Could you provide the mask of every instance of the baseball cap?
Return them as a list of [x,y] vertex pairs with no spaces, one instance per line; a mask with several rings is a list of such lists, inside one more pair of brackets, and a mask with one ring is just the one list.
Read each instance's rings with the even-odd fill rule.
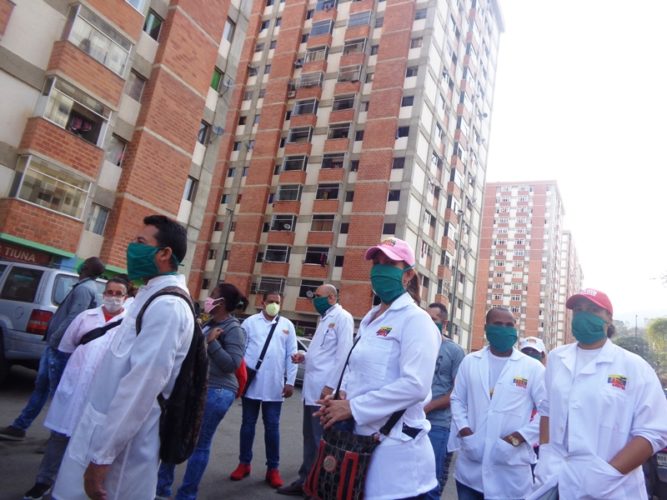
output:
[[522,349],[529,348],[534,349],[542,354],[546,354],[546,349],[543,340],[537,337],[526,337],[519,340],[519,350],[524,350]]
[[580,299],[586,299],[606,310],[613,316],[613,307],[610,300],[606,294],[600,291],[591,288],[587,288],[568,298],[566,304],[567,309],[572,309],[575,303]]
[[396,261],[404,261],[410,266],[415,266],[415,256],[413,251],[406,242],[397,238],[393,237],[384,240],[379,244],[369,248],[366,252],[365,255],[366,260],[371,260],[376,253],[380,251],[386,255],[390,259]]

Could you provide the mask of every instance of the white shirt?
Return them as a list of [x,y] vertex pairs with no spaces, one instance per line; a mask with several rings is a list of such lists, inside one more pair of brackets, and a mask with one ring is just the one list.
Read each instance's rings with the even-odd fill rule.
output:
[[322,389],[326,386],[336,389],[345,360],[353,342],[354,321],[350,313],[345,310],[340,304],[335,304],[327,310],[325,314],[320,320],[305,357],[305,371],[302,392],[302,397],[306,405],[316,405],[315,401],[319,399]]
[[188,304],[180,297],[165,296],[155,299],[145,312],[141,331],[137,335],[136,318],[143,304],[155,293],[168,286],[177,286],[187,291],[184,275],[164,275],[152,279],[139,290],[135,300],[115,334],[98,368],[98,375],[94,378],[83,413],[72,435],[54,487],[54,498],[72,500],[86,500],[87,496],[83,489],[83,474],[89,462],[112,465],[105,483],[109,500],[154,498],[157,482],[160,440],[158,434],[161,411],[157,398],[160,393],[168,399],[190,345],[194,328],[194,317]]
[[84,311],[75,318],[67,329],[58,348],[61,352],[73,352],[68,361],[50,406],[44,424],[47,428],[65,435],[71,435],[80,417],[87,399],[90,386],[99,364],[107,349],[118,327],[113,328],[107,331],[104,336],[83,345],[79,345],[82,336],[94,329],[123,319],[125,315],[124,310],[106,322],[102,306]]
[[[489,383],[490,361],[490,350],[488,346],[481,350],[467,355],[460,365],[451,397],[452,421],[448,446],[449,451],[459,450],[455,472],[456,480],[484,494],[486,499],[514,499],[523,498],[531,491],[533,483],[531,465],[536,459],[531,443],[537,442],[539,431],[539,417],[531,418],[533,410],[545,397],[544,380],[544,367],[540,362],[525,355],[515,349],[505,363],[496,383],[491,398]],[[518,431],[527,441],[515,447],[500,438]],[[468,426],[474,433],[464,438],[458,437],[458,432]]]
[[[374,307],[362,320],[359,329],[359,339],[353,350],[344,376],[343,387],[349,400],[357,434],[368,435],[378,432],[394,411],[406,409],[402,417],[374,452],[366,479],[364,499],[391,499],[411,497],[429,491],[436,486],[434,454],[427,435],[430,425],[422,409],[430,399],[430,390],[441,340],[440,334],[429,315],[417,306],[408,293],[404,293],[379,317],[372,319],[380,306]],[[423,430],[413,439],[401,431],[403,424]],[[401,468],[401,464],[410,464],[407,468]]]
[[[297,374],[298,366],[291,362],[291,356],[297,352],[296,334],[294,326],[290,320],[278,315],[278,322],[260,368],[245,394],[247,398],[265,401],[283,401],[282,392],[285,384],[293,385]],[[241,325],[246,334],[247,346],[244,358],[248,367],[255,369],[258,360],[271,328],[276,320],[268,321],[262,311],[245,319]]]
[[545,377],[547,397],[539,407],[540,413],[549,418],[549,444],[540,446],[540,459],[536,473],[543,483],[551,476],[557,479],[561,498],[607,498],[612,499],[647,498],[641,466],[623,476],[608,463],[633,437],[640,436],[646,439],[656,452],[667,444],[667,402],[655,371],[640,357],[627,351],[607,340],[599,354],[574,375],[578,348],[574,343],[557,348],[549,354]]

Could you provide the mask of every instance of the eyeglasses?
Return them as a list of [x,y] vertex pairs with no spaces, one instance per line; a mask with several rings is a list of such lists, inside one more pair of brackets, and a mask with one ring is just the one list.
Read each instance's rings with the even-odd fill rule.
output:
[[113,297],[124,297],[126,294],[124,292],[116,291],[104,291],[103,295]]

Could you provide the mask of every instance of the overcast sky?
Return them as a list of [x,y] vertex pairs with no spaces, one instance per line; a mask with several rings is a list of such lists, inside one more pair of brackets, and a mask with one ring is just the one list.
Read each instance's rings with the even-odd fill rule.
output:
[[667,289],[658,277],[667,272],[667,160],[665,156],[667,105],[667,0],[562,0],[557,2],[542,0],[500,0],[506,28],[501,38],[486,181],[556,180],[565,206],[565,227],[572,231],[584,273],[584,286],[604,290],[612,299],[616,319],[622,319],[634,326],[634,316],[638,314],[640,327],[644,318],[667,314]]

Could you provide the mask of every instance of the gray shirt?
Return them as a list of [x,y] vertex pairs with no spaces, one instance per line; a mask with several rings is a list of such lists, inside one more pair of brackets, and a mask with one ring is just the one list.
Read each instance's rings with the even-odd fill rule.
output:
[[[438,398],[451,392],[454,386],[454,380],[458,370],[459,366],[465,355],[463,350],[456,342],[444,337],[439,350],[432,386],[432,399]],[[450,428],[451,419],[451,411],[450,407],[431,411],[427,415],[428,420],[434,425]]]
[[79,314],[85,310],[97,307],[96,295],[97,289],[94,279],[87,278],[76,283],[64,299],[53,316],[48,326],[46,336],[46,340],[53,349],[57,349],[66,330],[70,324]]
[[215,389],[223,388],[231,390],[235,392],[238,390],[238,382],[236,378],[235,371],[239,367],[244,355],[245,347],[245,333],[241,327],[240,322],[234,317],[230,317],[220,323],[211,322],[206,325],[203,330],[206,335],[211,328],[218,327],[223,328],[223,333],[219,336],[217,340],[209,343],[207,348],[209,359],[209,376],[208,387]]

